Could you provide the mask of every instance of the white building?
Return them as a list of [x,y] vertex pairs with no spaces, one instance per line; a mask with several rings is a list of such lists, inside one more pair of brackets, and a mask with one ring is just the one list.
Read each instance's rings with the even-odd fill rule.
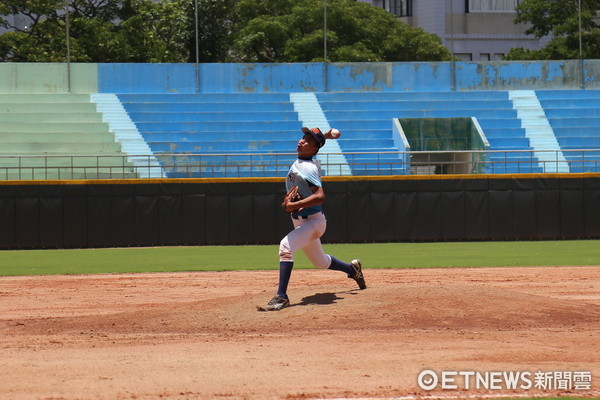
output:
[[548,43],[549,37],[539,39],[531,35],[525,35],[526,25],[513,23],[517,15],[515,9],[520,0],[358,0],[384,9],[397,16],[399,20],[439,36],[446,47],[459,59],[463,61],[493,61],[500,60],[511,48],[520,47],[536,50],[543,48]]

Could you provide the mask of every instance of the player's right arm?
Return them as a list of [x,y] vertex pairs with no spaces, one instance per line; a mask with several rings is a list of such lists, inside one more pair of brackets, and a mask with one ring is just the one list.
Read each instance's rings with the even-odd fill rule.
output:
[[341,136],[341,132],[339,130],[335,129],[329,129],[328,131],[324,133],[324,137],[327,139],[337,139]]

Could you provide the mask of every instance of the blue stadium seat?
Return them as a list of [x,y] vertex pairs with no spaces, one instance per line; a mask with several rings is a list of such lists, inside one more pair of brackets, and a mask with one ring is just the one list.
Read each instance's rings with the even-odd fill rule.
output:
[[[511,150],[533,151],[506,91],[471,91],[467,92],[385,92],[315,93],[330,126],[341,129],[344,135],[338,143],[346,155],[355,175],[407,173],[397,152],[392,133],[392,118],[427,118],[476,117],[490,144],[490,150],[503,151],[487,156],[491,164],[486,171],[493,173],[542,172],[537,159],[530,154],[525,157]],[[118,95],[130,116],[155,153],[165,157],[168,153],[187,154],[264,154],[269,157],[279,153],[293,153],[298,139],[301,123],[287,93],[224,93],[220,94],[124,94]],[[600,148],[600,91],[558,91],[537,91],[538,97],[563,149]],[[255,176],[249,160],[239,160],[237,167],[225,166],[227,162],[211,160],[209,165],[197,165],[196,170],[174,167],[168,176]],[[285,173],[274,166],[263,168],[260,176],[280,176]],[[598,163],[593,160],[584,159],[580,168],[585,169]],[[567,159],[581,159],[580,155],[566,154]]]
[[[193,154],[226,154],[287,153],[294,152],[301,126],[293,106],[289,101],[289,95],[284,93],[234,93],[230,94],[122,94],[118,97],[155,154],[161,155],[160,160],[174,167],[166,169],[169,177],[266,176],[279,176],[283,174],[275,168],[262,168],[259,174],[250,167],[243,166],[251,163],[249,156],[235,161],[236,167],[229,167],[230,161],[211,158],[209,166],[178,167],[162,155],[171,153],[182,155]],[[186,157],[184,162],[194,165],[190,157]]]
[[541,90],[536,93],[551,125],[565,157],[569,163],[571,172],[600,172],[600,154],[596,151],[589,150],[600,148],[600,90]]
[[[381,139],[363,144],[371,151],[378,152],[390,151],[390,143],[388,138],[392,138],[392,118],[431,118],[476,117],[486,136],[490,132],[488,139],[492,150],[531,150],[528,140],[506,91],[474,91],[472,92],[452,92],[340,93],[319,93],[317,97],[331,125],[354,137],[362,135],[378,135]],[[512,153],[507,153],[508,159],[514,158],[515,169],[540,170],[537,166],[527,167]],[[344,152],[356,151],[359,146],[350,141],[341,141],[340,146]],[[357,175],[369,170],[367,165],[377,160],[367,160],[363,168],[355,167],[352,173]],[[505,173],[507,169],[503,168],[500,173]]]

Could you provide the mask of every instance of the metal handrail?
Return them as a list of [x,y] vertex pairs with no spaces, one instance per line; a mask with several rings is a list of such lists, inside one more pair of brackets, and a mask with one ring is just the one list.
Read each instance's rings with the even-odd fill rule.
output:
[[[184,177],[247,177],[284,176],[297,154],[291,153],[158,153],[151,155],[100,154],[92,155],[0,155],[0,180],[109,179],[150,177],[159,178]],[[353,175],[393,175],[477,173],[543,173],[566,172],[600,172],[600,149],[583,149],[579,150],[475,150],[404,152],[395,151],[373,152],[343,152],[347,165],[329,160],[339,160],[339,153],[319,154],[318,158],[322,163],[325,175],[342,175],[349,169]],[[539,160],[538,155],[550,152],[555,154],[550,161]],[[560,152],[565,158],[559,157]]]

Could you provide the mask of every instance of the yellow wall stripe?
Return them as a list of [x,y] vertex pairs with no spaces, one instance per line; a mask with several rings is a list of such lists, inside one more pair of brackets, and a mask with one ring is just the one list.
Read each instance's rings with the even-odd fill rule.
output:
[[[117,185],[122,184],[166,184],[189,183],[200,183],[204,184],[215,183],[233,183],[238,182],[242,183],[263,182],[283,182],[285,178],[279,177],[273,177],[269,178],[179,178],[143,179],[107,179],[73,180],[14,180],[0,181],[0,185],[12,186],[27,185],[106,185],[113,184]],[[600,173],[566,173],[562,174],[500,174],[458,175],[407,175],[385,176],[338,176],[324,177],[323,181],[364,181],[415,180],[448,180],[471,179],[562,179],[589,178],[600,178]]]

